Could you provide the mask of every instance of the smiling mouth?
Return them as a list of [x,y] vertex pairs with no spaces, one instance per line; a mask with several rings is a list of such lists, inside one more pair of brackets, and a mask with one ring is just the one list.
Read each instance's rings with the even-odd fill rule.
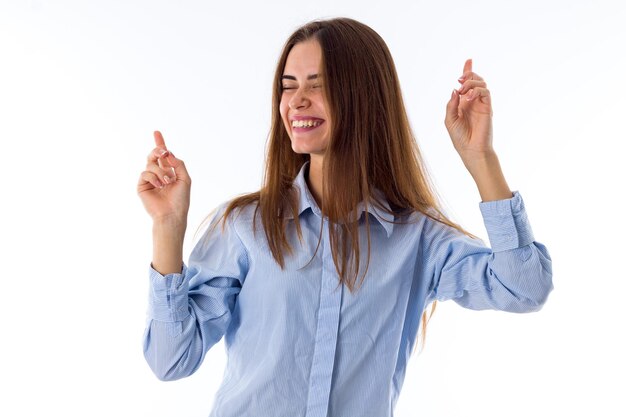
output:
[[313,120],[312,118],[307,120],[292,120],[291,124],[293,132],[307,132],[315,129],[325,122],[324,120],[318,119]]
[[323,123],[323,120],[317,119],[310,119],[306,120],[292,120],[292,127],[297,127],[301,128],[306,127],[316,127]]

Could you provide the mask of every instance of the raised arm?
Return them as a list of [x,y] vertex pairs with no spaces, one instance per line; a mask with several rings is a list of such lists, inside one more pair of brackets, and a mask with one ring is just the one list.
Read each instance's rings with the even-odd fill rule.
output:
[[507,183],[492,145],[492,105],[491,96],[484,79],[472,71],[472,59],[465,61],[463,73],[459,80],[461,87],[453,92],[447,105],[445,123],[455,149],[475,181],[482,199],[480,207],[491,245],[491,249],[478,240],[471,238],[448,226],[432,221],[424,234],[424,244],[428,246],[428,258],[432,260],[426,275],[432,277],[432,287],[431,298],[440,300],[453,299],[462,306],[473,309],[492,309],[516,312],[527,312],[539,310],[553,288],[551,259],[546,247],[535,241],[522,198],[519,192],[512,193]]
[[493,137],[492,124],[492,105],[491,96],[484,79],[472,71],[472,60],[468,59],[465,63],[462,75],[459,79],[461,86],[458,90],[454,90],[447,105],[445,123],[455,149],[459,154],[463,162],[475,181],[483,202],[511,198],[512,193],[507,184],[492,144]]
[[181,273],[182,259],[183,242],[187,224],[187,217],[189,208],[191,180],[182,160],[178,159],[167,149],[162,134],[158,131],[154,131],[155,146],[148,156],[146,168],[141,174],[137,186],[137,192],[146,210],[153,220],[153,267],[162,274],[175,273]]

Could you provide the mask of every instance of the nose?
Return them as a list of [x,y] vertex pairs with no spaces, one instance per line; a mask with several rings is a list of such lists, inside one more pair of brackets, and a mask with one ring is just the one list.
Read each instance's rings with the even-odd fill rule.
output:
[[288,103],[290,109],[294,110],[298,109],[305,108],[310,104],[310,102],[305,92],[304,88],[298,88],[294,93]]

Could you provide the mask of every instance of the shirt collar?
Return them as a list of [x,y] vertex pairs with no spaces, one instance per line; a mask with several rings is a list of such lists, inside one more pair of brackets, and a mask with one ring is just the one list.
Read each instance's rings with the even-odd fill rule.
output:
[[[293,183],[298,192],[298,217],[309,207],[315,214],[321,217],[321,211],[311,193],[306,182],[305,174],[311,161],[307,161],[303,165],[300,170]],[[363,201],[358,204],[356,212],[358,216],[364,211],[371,213],[384,228],[388,238],[393,231],[393,226],[394,216],[386,211],[379,209],[371,198],[367,210]],[[386,209],[390,210],[387,199],[381,191],[375,188],[374,193],[377,198]],[[285,210],[285,219],[293,219],[293,215],[290,210]]]

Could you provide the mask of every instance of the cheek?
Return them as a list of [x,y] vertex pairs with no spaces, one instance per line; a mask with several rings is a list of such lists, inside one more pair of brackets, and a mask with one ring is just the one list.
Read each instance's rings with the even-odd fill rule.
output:
[[320,98],[317,104],[319,109],[321,110],[321,112],[326,120],[329,121],[329,116],[328,107],[326,103],[323,99],[324,98]]

